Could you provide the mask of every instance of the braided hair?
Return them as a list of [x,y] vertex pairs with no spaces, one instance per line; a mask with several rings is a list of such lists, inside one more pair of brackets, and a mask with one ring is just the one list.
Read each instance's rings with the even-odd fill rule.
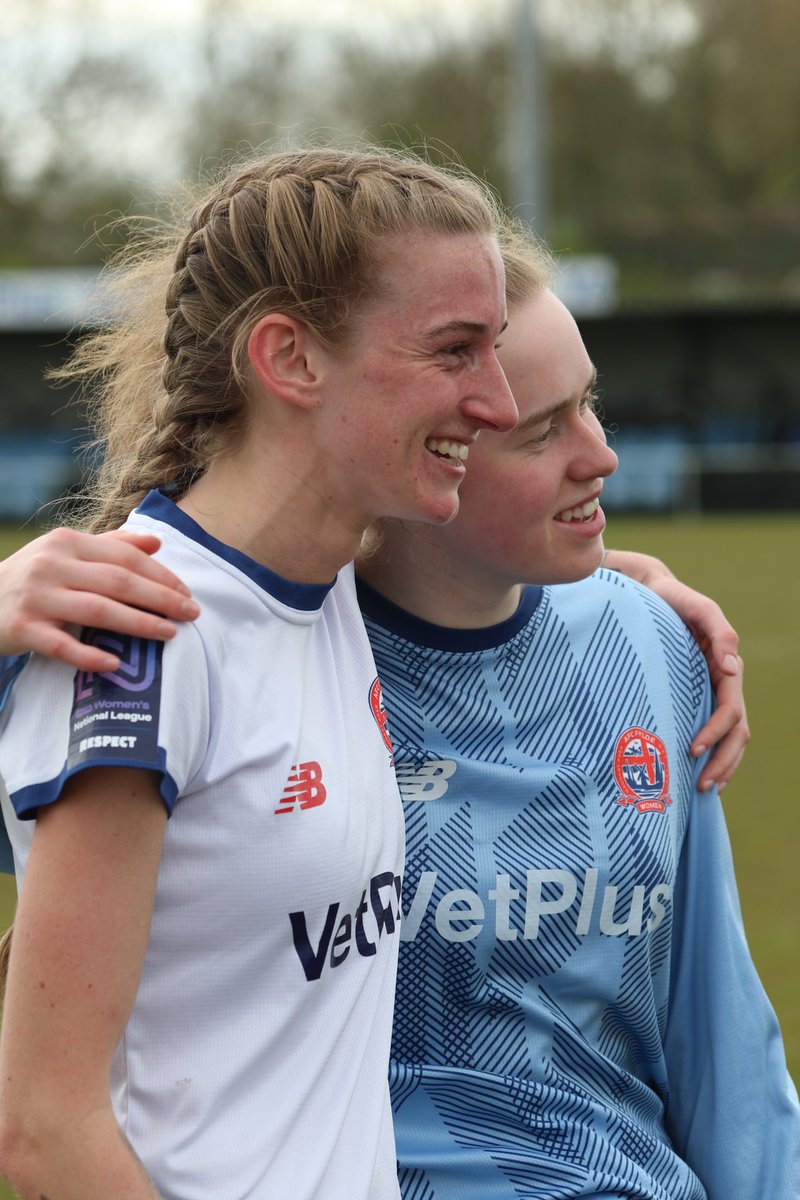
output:
[[130,243],[108,278],[117,316],[113,325],[89,335],[55,377],[84,386],[101,462],[89,494],[86,526],[95,531],[117,527],[151,488],[169,486],[179,496],[206,470],[213,458],[241,438],[247,422],[247,342],[254,325],[268,312],[282,312],[304,323],[323,346],[334,352],[345,344],[354,309],[380,292],[379,240],[391,233],[497,234],[502,218],[490,190],[468,175],[428,164],[416,156],[378,149],[351,151],[314,148],[275,152],[232,169],[194,206],[187,224],[166,227]]

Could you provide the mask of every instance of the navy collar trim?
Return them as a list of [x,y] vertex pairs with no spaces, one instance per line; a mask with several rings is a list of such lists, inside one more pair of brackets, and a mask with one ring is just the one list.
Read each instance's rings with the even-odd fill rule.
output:
[[530,585],[524,589],[520,604],[515,614],[503,622],[487,627],[463,629],[440,626],[414,616],[387,599],[368,584],[357,577],[356,583],[359,603],[364,617],[388,631],[397,634],[412,643],[434,649],[463,652],[478,651],[500,646],[508,642],[526,625],[538,608],[543,594],[543,587]]
[[187,514],[177,507],[165,490],[155,489],[148,493],[136,509],[137,513],[157,520],[172,527],[189,539],[202,546],[233,566],[253,581],[256,585],[282,603],[297,610],[310,612],[319,609],[336,581],[325,584],[311,584],[288,580],[239,551],[211,536]]

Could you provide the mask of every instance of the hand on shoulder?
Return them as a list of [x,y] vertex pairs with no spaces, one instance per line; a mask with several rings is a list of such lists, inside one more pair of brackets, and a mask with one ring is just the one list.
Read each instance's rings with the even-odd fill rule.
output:
[[152,557],[160,543],[156,536],[128,531],[117,531],[96,535],[60,527],[37,538],[0,563],[0,655],[11,656],[32,651],[63,660],[84,670],[111,670],[120,664],[114,656],[96,647],[84,646],[66,627],[71,625],[100,627],[136,636],[165,640],[175,635],[175,621],[195,618],[200,610],[179,578]]
[[692,633],[706,658],[717,705],[710,719],[694,740],[691,753],[697,758],[710,749],[715,749],[699,778],[700,791],[708,791],[715,783],[721,791],[737,770],[751,736],[747,718],[743,687],[743,661],[739,654],[739,637],[716,601],[680,582],[663,562],[653,556],[626,551],[608,550],[604,560],[604,565],[640,582],[651,589],[675,610]]

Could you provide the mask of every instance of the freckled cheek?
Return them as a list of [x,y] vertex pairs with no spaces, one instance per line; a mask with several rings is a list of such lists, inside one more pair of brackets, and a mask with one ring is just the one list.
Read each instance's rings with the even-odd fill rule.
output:
[[360,375],[359,384],[374,391],[391,393],[396,391],[409,381],[406,373],[398,370],[391,365],[386,365],[379,363],[366,364]]
[[425,394],[424,389],[404,387],[392,372],[372,371],[359,384],[358,410],[363,428],[385,439],[392,438],[396,444],[402,443],[404,432],[408,435],[410,428],[416,433],[429,417],[427,410],[431,407],[420,403]]

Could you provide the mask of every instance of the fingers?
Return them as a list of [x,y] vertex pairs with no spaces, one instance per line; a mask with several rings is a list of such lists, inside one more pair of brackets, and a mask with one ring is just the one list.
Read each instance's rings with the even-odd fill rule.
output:
[[160,547],[161,543],[159,538],[154,534],[126,529],[111,530],[96,536],[106,539],[111,539],[131,544],[149,555],[155,553]]
[[[66,662],[83,670],[104,671],[117,669],[121,663],[117,656],[98,647],[86,645],[51,617],[46,608],[42,608],[36,621],[16,622],[9,631],[13,638],[13,652],[31,650]],[[176,625],[160,616],[130,607],[91,593],[86,594],[76,591],[67,593],[70,612],[74,614],[68,624],[100,628],[145,639],[168,640],[176,635]],[[63,604],[54,602],[57,613],[63,611]]]
[[741,669],[741,660],[739,656],[739,636],[717,604],[699,593],[694,593],[697,599],[691,603],[684,618],[702,647],[711,668],[715,666],[725,675],[735,675]]
[[[17,584],[17,609],[34,618],[43,617],[75,624],[95,624],[109,629],[108,620],[118,620],[121,614],[120,604],[153,611],[173,620],[195,619],[200,609],[189,597],[189,590],[175,574],[150,556],[160,543],[156,537],[117,531],[99,536],[58,528],[24,548],[26,559]],[[92,603],[90,593],[118,602],[117,608]],[[132,618],[124,617],[125,627],[120,630],[128,633]]]
[[735,740],[730,742],[726,739],[719,743],[715,752],[698,780],[698,790],[704,793],[709,791],[716,783],[717,791],[721,793],[735,774],[742,762],[749,735],[743,739],[737,734]]
[[112,629],[141,636],[162,638],[174,634],[174,629],[155,632],[156,627],[150,619],[141,619],[154,613],[171,621],[194,620],[199,614],[199,605],[187,595],[186,590],[178,591],[170,582],[166,583],[121,564],[102,561],[69,560],[61,564],[59,585],[49,587],[39,593],[39,614],[53,620]]
[[717,709],[692,743],[691,753],[698,758],[713,748],[713,753],[698,779],[698,790],[707,791],[716,784],[721,791],[738,769],[750,738],[743,692],[743,662],[739,654],[739,637],[719,606],[711,599],[675,580],[661,579],[651,586],[678,612],[695,637],[707,661],[717,700]]
[[193,620],[200,610],[179,578],[151,557],[160,544],[155,536],[124,531],[97,536],[59,528],[30,543],[0,564],[0,654],[17,654],[31,649],[60,658],[85,669],[108,670],[117,660],[105,652],[81,646],[64,625],[89,625],[147,638],[165,639],[175,635],[175,621]]
[[676,579],[661,578],[651,582],[650,587],[671,605],[691,630],[703,648],[710,666],[715,666],[724,674],[735,674],[739,665],[739,639],[738,635],[718,604],[707,596],[690,588]]
[[[175,636],[177,626],[161,612],[149,612],[143,607],[138,607],[138,596],[140,589],[138,585],[134,588],[135,598],[131,603],[117,600],[108,595],[99,594],[97,590],[85,591],[74,589],[48,597],[40,607],[40,618],[56,623],[64,620],[62,615],[67,607],[69,611],[68,624],[92,627],[148,639],[167,640]],[[183,597],[180,602],[183,611],[175,616],[177,620],[192,619],[198,615],[199,609],[195,602]],[[156,607],[160,589],[155,585],[141,585],[141,594],[154,597]]]
[[25,633],[25,645],[34,651],[69,664],[79,669],[91,672],[104,672],[116,670],[121,664],[118,657],[97,647],[85,645],[67,631],[45,623],[30,626]]
[[751,735],[747,719],[742,687],[741,661],[737,660],[737,674],[722,677],[717,685],[718,707],[694,741],[690,752],[698,758],[710,748],[715,747],[713,755],[701,773],[698,783],[699,790],[707,791],[716,783],[721,791],[734,775],[740,764]]
[[[701,791],[707,791],[716,783],[721,791],[738,769],[751,735],[747,720],[743,686],[743,659],[738,655],[739,638],[719,609],[718,616],[704,625],[695,635],[708,662],[717,702],[717,709],[695,739],[692,748],[692,754],[699,757],[710,748],[715,747],[714,754],[702,772],[698,784]],[[711,604],[702,597],[705,606]]]
[[[13,652],[32,651],[63,661],[80,669],[91,671],[105,671],[117,669],[121,663],[117,656],[96,646],[87,645],[51,617],[43,608],[34,620],[16,620],[10,624],[9,636],[13,636]],[[157,615],[138,610],[93,594],[68,592],[70,609],[79,615],[68,624],[90,626],[148,639],[169,640],[177,632],[175,624]],[[60,611],[64,606],[57,603],[56,608]]]
[[706,656],[709,660],[710,665],[716,664],[721,672],[725,675],[735,676],[741,672],[742,666],[742,661],[739,655],[739,638],[735,631],[720,613],[721,621],[716,630],[707,629],[703,631],[708,640],[708,650]]
[[161,597],[172,591],[185,597],[190,594],[189,589],[175,574],[151,556],[160,546],[160,540],[153,535],[121,530],[95,535],[60,527],[30,543],[8,561],[16,558],[24,561],[28,581],[43,584],[64,583],[68,586],[75,577],[74,570],[79,564],[101,564],[117,571],[106,576],[116,591],[116,599],[127,599],[126,589],[131,588],[133,579],[148,581],[166,590]]
[[85,549],[85,557],[118,565],[157,584],[186,596],[190,596],[190,590],[179,577],[151,556],[160,548],[160,540],[154,535],[125,530],[120,530],[97,535],[79,535],[89,537],[89,544]]

